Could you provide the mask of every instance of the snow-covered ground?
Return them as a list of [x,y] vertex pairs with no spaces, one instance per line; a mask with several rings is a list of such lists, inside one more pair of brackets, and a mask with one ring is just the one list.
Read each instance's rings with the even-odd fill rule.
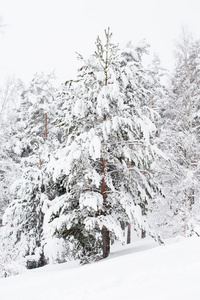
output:
[[123,246],[115,245],[109,258],[96,263],[78,267],[77,263],[71,262],[58,265],[49,265],[39,269],[29,270],[20,275],[0,279],[0,298],[3,300],[41,300],[84,300],[100,300],[98,299],[111,300],[158,300],[200,300],[200,238],[189,238],[171,242],[164,246],[158,246],[153,241],[147,240],[137,241],[128,246]]

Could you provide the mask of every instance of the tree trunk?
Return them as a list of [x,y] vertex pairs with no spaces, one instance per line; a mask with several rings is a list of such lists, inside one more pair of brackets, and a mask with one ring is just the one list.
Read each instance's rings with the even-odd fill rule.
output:
[[[108,256],[110,252],[110,238],[108,229],[104,226],[103,225],[102,232],[102,240],[103,258],[109,257]],[[101,192],[103,199],[103,206],[102,215],[106,216],[106,193],[105,195],[106,187],[105,176],[106,162],[104,158],[102,158],[102,175],[101,188]]]
[[141,231],[141,237],[142,239],[146,238],[146,232],[143,228]]
[[105,258],[109,256],[110,250],[110,238],[108,229],[104,226],[103,226],[102,230],[102,234],[103,250],[103,258]]
[[127,244],[130,244],[131,242],[131,225],[129,222],[128,226],[127,235]]
[[[102,154],[102,175],[101,188],[101,192],[103,199],[103,206],[102,215],[106,216],[106,184],[105,180],[106,170],[106,161]],[[108,256],[110,252],[110,239],[109,230],[105,227],[107,226],[103,226],[102,231],[102,240],[103,258],[109,257]],[[104,68],[105,76],[105,86],[109,85],[108,84],[108,58],[109,40],[110,36],[109,32],[109,28],[108,27],[108,31],[106,34],[107,41],[106,46],[106,59]],[[106,121],[106,114],[104,114],[104,121]]]
[[[132,224],[128,223],[127,234],[127,244],[130,244],[131,242],[131,225]],[[128,163],[128,168],[131,169],[132,168],[132,164],[131,161],[128,161],[127,165]],[[132,176],[131,171],[129,173],[129,178]]]

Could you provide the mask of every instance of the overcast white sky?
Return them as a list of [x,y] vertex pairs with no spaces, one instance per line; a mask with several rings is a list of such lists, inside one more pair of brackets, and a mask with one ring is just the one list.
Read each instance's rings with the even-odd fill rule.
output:
[[83,0],[0,0],[0,14],[3,18],[3,22],[9,25],[4,28],[4,33],[0,37],[0,80],[6,76],[14,74],[18,77],[25,81],[30,80],[35,72],[45,71],[49,72],[55,69],[57,76],[61,82],[74,76],[78,66],[75,51],[87,56],[93,52],[94,48],[94,43],[97,35],[103,36],[104,29],[110,26],[114,36],[113,40],[122,46],[131,39],[135,43],[141,40],[146,39],[151,45],[152,50],[158,53],[164,66],[171,69],[175,39],[178,39],[182,25],[187,26],[198,40],[200,37],[200,0]]

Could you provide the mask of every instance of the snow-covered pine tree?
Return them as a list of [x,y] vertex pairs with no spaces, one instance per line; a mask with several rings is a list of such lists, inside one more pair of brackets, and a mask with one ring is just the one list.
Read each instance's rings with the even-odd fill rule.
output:
[[[151,166],[151,170],[155,179],[159,183],[162,188],[162,194],[157,194],[151,202],[149,209],[151,212],[149,216],[150,221],[157,233],[162,238],[171,237],[174,226],[172,219],[173,211],[172,207],[173,199],[171,186],[176,182],[176,178],[175,171],[177,167],[169,153],[168,148],[171,138],[169,129],[167,130],[169,106],[169,92],[168,87],[169,83],[169,72],[161,66],[160,58],[155,54],[152,61],[148,66],[146,82],[146,87],[150,93],[149,102],[148,104],[156,113],[154,118],[157,129],[153,138],[152,143],[155,143],[162,150]],[[178,229],[178,224],[176,226]]]
[[[120,52],[117,45],[112,44],[111,39],[112,35],[109,29],[105,33],[106,40],[105,45],[98,36],[96,43],[96,52],[87,61],[79,56],[84,65],[80,68],[77,80],[67,82],[62,94],[67,104],[65,114],[59,124],[65,128],[66,138],[61,147],[51,159],[48,170],[52,172],[54,182],[60,182],[63,188],[64,193],[53,200],[50,207],[46,212],[44,220],[46,237],[60,238],[71,249],[70,254],[74,249],[75,256],[84,259],[95,259],[100,256],[107,257],[110,251],[110,239],[123,239],[120,222],[134,223],[134,229],[140,233],[142,229],[150,231],[145,217],[148,207],[148,202],[156,191],[157,187],[149,171],[150,165],[156,152],[156,147],[151,145],[150,136],[155,127],[149,117],[153,112],[146,106],[148,93],[143,84],[145,76],[141,63],[141,47],[129,52]],[[48,241],[46,247],[48,250]]]
[[184,32],[182,38],[177,48],[176,59],[176,67],[171,82],[171,87],[165,109],[164,114],[165,121],[163,125],[161,137],[162,146],[163,150],[167,153],[173,163],[168,170],[168,179],[165,183],[167,184],[166,195],[170,209],[167,223],[171,231],[170,234],[175,235],[180,234],[186,236],[191,235],[195,233],[199,234],[199,202],[198,200],[200,191],[199,188],[199,155],[200,151],[199,146],[199,107],[199,97],[200,93],[199,89],[200,73],[200,45],[199,41],[194,41]]
[[48,174],[45,173],[46,162],[48,161],[48,155],[50,151],[59,144],[57,136],[58,131],[54,126],[51,130],[50,122],[56,117],[55,102],[55,89],[52,84],[52,75],[36,74],[29,86],[22,94],[21,104],[18,110],[18,116],[17,121],[13,130],[15,138],[13,140],[12,150],[19,159],[22,172],[22,176],[13,185],[13,192],[14,198],[5,213],[3,219],[5,236],[1,247],[10,245],[10,249],[13,257],[23,257],[30,255],[37,254],[37,260],[39,264],[45,263],[42,260],[41,242],[42,238],[43,215],[42,208],[44,199],[52,197],[51,192],[48,186],[49,182]]
[[2,216],[6,208],[10,202],[12,197],[10,188],[12,184],[17,178],[19,175],[19,166],[18,161],[13,150],[14,136],[12,129],[16,124],[16,109],[20,100],[20,95],[23,89],[23,85],[21,81],[11,78],[10,77],[0,89],[0,139],[1,143],[0,156],[0,221],[1,223]]

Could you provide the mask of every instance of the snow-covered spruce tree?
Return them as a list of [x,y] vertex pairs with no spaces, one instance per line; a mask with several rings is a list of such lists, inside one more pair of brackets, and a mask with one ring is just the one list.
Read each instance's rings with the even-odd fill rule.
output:
[[[172,192],[172,185],[174,185],[176,181],[177,164],[175,162],[173,156],[169,155],[169,146],[171,142],[171,132],[167,128],[169,118],[168,114],[170,110],[169,107],[169,72],[163,68],[157,55],[154,55],[152,62],[148,66],[146,87],[150,92],[149,103],[148,105],[156,112],[155,117],[156,131],[152,142],[159,146],[160,151],[160,155],[156,158],[151,166],[151,170],[155,179],[162,187],[162,194],[157,194],[151,202],[149,209],[152,212],[148,215],[152,225],[155,229],[157,233],[161,238],[165,238],[173,236],[172,232],[175,228],[178,230],[180,224],[175,224],[173,217],[174,207],[172,209],[172,205],[175,196]],[[175,185],[174,190],[175,192]]]
[[14,139],[12,128],[16,123],[16,108],[20,99],[20,95],[23,89],[23,85],[21,81],[9,78],[5,83],[0,89],[0,139],[1,143],[0,156],[0,221],[5,210],[12,198],[10,187],[17,178],[19,171],[19,165],[15,158],[14,153],[12,149],[13,143],[13,137]]
[[10,245],[10,250],[13,258],[23,257],[36,254],[38,263],[33,264],[43,264],[41,246],[43,219],[43,214],[42,209],[44,199],[52,197],[49,187],[49,180],[48,176],[45,172],[46,161],[48,160],[48,154],[50,150],[54,149],[58,143],[57,134],[54,127],[51,130],[50,123],[56,116],[55,103],[55,90],[51,82],[52,78],[43,74],[36,74],[30,84],[29,88],[23,92],[16,125],[13,129],[15,136],[12,147],[14,152],[20,161],[22,172],[22,176],[13,185],[13,192],[14,198],[5,213],[3,219],[5,236],[1,247]]
[[[142,109],[144,114],[155,124],[157,128],[151,134],[151,144],[158,144],[156,142],[158,134],[160,122],[160,108],[164,106],[162,104],[164,92],[164,86],[161,81],[166,74],[166,71],[161,67],[159,58],[155,54],[151,64],[144,69],[142,64],[143,56],[147,55],[149,50],[149,44],[147,44],[145,40],[144,40],[134,47],[130,41],[122,52],[121,56],[126,59],[121,61],[123,66],[128,62],[134,64],[134,77],[137,92],[138,104]],[[150,201],[148,208],[149,213],[151,210],[153,216],[155,209],[155,203],[158,203],[155,196],[157,195],[158,199],[163,202],[163,197],[162,193],[158,193],[153,197],[153,201]],[[163,153],[157,149],[157,155],[159,151],[159,155],[154,156],[154,169],[161,164],[163,165]],[[127,243],[130,243],[131,239],[131,224],[128,224],[126,233],[127,237]],[[151,169],[152,164],[150,162],[147,168],[147,165],[145,170],[151,172],[155,178],[155,175]],[[146,232],[143,228],[141,231],[141,236],[142,238],[146,237]],[[152,225],[155,227],[155,223],[153,221]],[[127,224],[122,223],[123,226]]]
[[166,181],[168,193],[166,195],[170,208],[170,210],[167,223],[172,235],[180,234],[186,236],[191,235],[195,233],[199,234],[199,199],[200,192],[199,187],[199,156],[200,150],[199,145],[199,118],[200,114],[199,109],[199,98],[200,92],[199,88],[200,76],[200,45],[199,41],[193,41],[184,33],[182,38],[177,48],[176,65],[174,73],[171,82],[171,87],[164,115],[165,123],[164,121],[161,138],[163,150],[166,152],[173,162],[168,170],[168,180]]
[[60,196],[55,198],[51,203],[50,208],[46,211],[44,224],[47,238],[52,236],[63,239],[74,254],[81,259],[95,259],[100,256],[107,257],[110,251],[110,239],[123,239],[120,221],[134,223],[134,229],[140,233],[142,229],[151,232],[145,217],[148,207],[148,201],[156,191],[156,187],[149,170],[150,165],[156,152],[156,147],[151,145],[150,136],[155,127],[149,118],[150,112],[145,104],[148,91],[143,87],[144,73],[141,63],[140,51],[138,50],[120,53],[118,47],[111,42],[112,35],[109,30],[105,32],[106,40],[105,46],[98,36],[96,43],[96,52],[86,62],[80,55],[79,57],[83,63],[76,81],[67,82],[62,94],[67,104],[65,114],[59,124],[66,129],[66,138],[61,147],[51,159],[48,170],[52,173],[55,182],[60,182],[66,191]]

